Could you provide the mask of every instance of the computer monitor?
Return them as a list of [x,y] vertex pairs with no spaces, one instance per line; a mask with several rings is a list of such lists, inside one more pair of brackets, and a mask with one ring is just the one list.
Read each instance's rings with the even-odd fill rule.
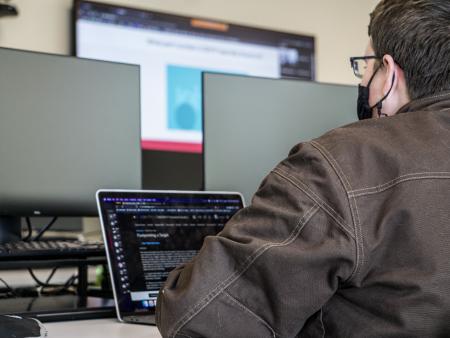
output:
[[313,80],[315,76],[314,57],[314,37],[249,27],[210,20],[137,9],[82,0],[74,1],[74,13],[75,51],[77,56],[114,61],[129,62],[141,65],[142,135],[144,187],[154,189],[198,189],[202,187],[202,107],[201,74],[202,70],[278,78],[284,77]]
[[290,149],[297,144],[319,136],[331,129],[356,121],[356,106],[357,88],[350,86],[291,80],[259,78],[205,73],[204,78],[204,142],[205,189],[210,190],[229,190],[241,192],[249,204],[261,181],[279,162],[286,158]]
[[75,58],[71,57],[0,48],[0,243],[20,239],[20,216],[96,216],[95,191],[101,188],[116,188],[139,189],[141,184],[140,121],[140,77],[139,66]]

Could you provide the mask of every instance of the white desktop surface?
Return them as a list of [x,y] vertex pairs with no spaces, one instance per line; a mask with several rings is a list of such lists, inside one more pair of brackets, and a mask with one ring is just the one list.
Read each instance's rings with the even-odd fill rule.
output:
[[156,326],[120,323],[115,319],[95,319],[97,320],[69,321],[49,323],[44,323],[45,328],[48,330],[48,338],[120,338],[162,338]]

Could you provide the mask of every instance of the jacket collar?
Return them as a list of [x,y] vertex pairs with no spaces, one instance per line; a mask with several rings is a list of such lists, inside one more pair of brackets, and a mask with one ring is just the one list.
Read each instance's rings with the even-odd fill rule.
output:
[[397,114],[411,112],[411,111],[430,110],[439,110],[443,109],[450,108],[450,89],[449,91],[445,91],[434,95],[411,101],[400,108]]

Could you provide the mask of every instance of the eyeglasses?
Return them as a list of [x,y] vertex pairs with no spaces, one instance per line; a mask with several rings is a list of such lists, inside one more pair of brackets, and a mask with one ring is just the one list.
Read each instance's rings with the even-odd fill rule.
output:
[[359,78],[363,77],[365,72],[367,69],[367,60],[374,59],[381,59],[381,58],[374,55],[370,56],[368,56],[350,57],[350,62],[355,76]]

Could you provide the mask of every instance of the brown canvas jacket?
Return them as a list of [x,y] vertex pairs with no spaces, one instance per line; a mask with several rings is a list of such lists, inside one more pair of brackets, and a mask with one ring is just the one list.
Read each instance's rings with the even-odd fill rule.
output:
[[173,338],[208,337],[450,337],[450,91],[409,103],[395,117],[367,120],[336,129],[313,141],[297,145],[284,160],[263,181],[250,206],[237,213],[218,236],[208,237],[198,256],[192,262],[173,270],[158,298],[157,325],[163,336]]

